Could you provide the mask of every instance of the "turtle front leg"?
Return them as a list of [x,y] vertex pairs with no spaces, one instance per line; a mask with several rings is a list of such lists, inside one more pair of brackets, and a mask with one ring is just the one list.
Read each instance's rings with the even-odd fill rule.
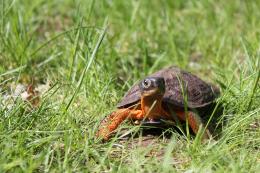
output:
[[[187,115],[187,120],[189,125],[194,133],[197,134],[199,130],[199,128],[203,128],[204,126],[202,120],[200,116],[194,112],[190,111],[188,111],[186,115]],[[177,111],[179,112],[176,112],[179,119],[183,121],[187,121],[186,120],[185,112],[181,111]],[[211,135],[208,129],[206,129],[202,136],[203,139],[209,139]]]
[[143,114],[141,110],[122,109],[121,109],[117,109],[119,110],[113,112],[102,120],[97,133],[96,136],[99,137],[103,138],[105,141],[108,140],[111,134],[124,120],[128,118],[137,119],[141,119],[143,118]]

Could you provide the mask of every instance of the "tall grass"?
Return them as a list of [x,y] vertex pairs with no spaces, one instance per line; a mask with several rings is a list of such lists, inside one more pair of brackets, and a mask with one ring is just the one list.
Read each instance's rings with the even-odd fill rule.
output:
[[[260,156],[259,150],[260,142],[260,89],[259,84],[260,66],[260,51],[259,47],[260,33],[260,1],[194,1],[119,1],[71,0],[57,1],[30,1],[0,0],[0,145],[0,172],[186,172],[260,172]],[[187,141],[185,136],[172,129],[167,130],[172,138],[166,138],[164,134],[159,138],[152,139],[149,144],[144,144],[142,136],[136,138],[130,137],[127,141],[120,139],[130,131],[138,133],[140,129],[124,123],[114,139],[106,143],[101,143],[95,139],[95,133],[101,119],[115,108],[116,104],[131,85],[146,75],[169,65],[176,65],[193,73],[221,88],[221,96],[217,102],[223,106],[223,114],[219,118],[219,125],[221,132],[218,139],[201,144],[191,140]],[[41,102],[37,108],[30,109],[30,103],[25,102],[19,97],[14,97],[13,93],[18,84],[27,85],[32,83],[36,86],[48,82],[52,85],[47,92],[41,95]]]

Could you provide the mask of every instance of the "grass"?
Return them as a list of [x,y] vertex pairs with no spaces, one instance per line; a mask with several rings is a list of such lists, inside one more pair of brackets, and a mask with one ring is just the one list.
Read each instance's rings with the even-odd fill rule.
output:
[[[30,1],[0,0],[0,7],[0,110],[0,172],[236,172],[260,172],[260,126],[260,89],[259,84],[260,66],[260,29],[260,1],[214,1],[198,0],[184,1],[180,0],[170,1],[98,1],[92,0],[58,1]],[[173,130],[169,130],[172,135],[171,139],[160,138],[153,144],[146,146],[139,146],[133,138],[122,144],[116,137],[107,143],[101,143],[95,139],[94,134],[101,119],[107,114],[115,109],[115,105],[134,82],[152,72],[171,65],[175,65],[192,72],[204,79],[219,86],[222,94],[218,101],[224,108],[219,125],[222,131],[218,140],[202,144],[189,139]],[[49,82],[52,86],[41,96],[40,106],[29,110],[30,105],[19,97],[13,97],[7,102],[5,97],[11,95],[18,84],[28,85],[32,83],[36,85]],[[129,126],[126,122],[122,128],[136,131],[136,127]]]

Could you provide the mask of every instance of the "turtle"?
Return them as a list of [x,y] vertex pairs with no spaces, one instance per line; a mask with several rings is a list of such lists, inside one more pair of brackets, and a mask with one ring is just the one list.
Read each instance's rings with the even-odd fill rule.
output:
[[189,126],[196,135],[201,127],[206,129],[202,133],[202,139],[208,139],[212,136],[203,123],[202,119],[197,110],[207,107],[215,102],[220,93],[219,88],[204,81],[195,75],[190,73],[175,66],[171,66],[160,70],[146,77],[132,86],[117,105],[117,109],[103,119],[100,124],[96,136],[103,139],[105,141],[109,140],[113,133],[124,120],[129,119],[136,121],[161,122],[160,120],[169,120],[174,122],[179,121],[188,122]]

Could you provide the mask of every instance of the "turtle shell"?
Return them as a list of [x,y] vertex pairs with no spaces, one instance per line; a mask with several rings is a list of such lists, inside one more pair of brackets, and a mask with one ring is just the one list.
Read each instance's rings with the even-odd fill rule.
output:
[[[196,76],[190,73],[180,69],[176,67],[168,67],[170,68],[163,69],[152,74],[146,77],[163,77],[165,81],[166,89],[165,93],[163,97],[163,103],[167,103],[178,107],[183,108],[185,104],[183,96],[186,96],[187,100],[186,106],[189,108],[198,108],[206,106],[212,103],[219,94],[219,89],[205,82]],[[139,82],[134,85],[130,89],[125,95],[122,100],[118,103],[117,108],[123,108],[128,107],[139,102],[141,98],[141,94],[138,85]]]

